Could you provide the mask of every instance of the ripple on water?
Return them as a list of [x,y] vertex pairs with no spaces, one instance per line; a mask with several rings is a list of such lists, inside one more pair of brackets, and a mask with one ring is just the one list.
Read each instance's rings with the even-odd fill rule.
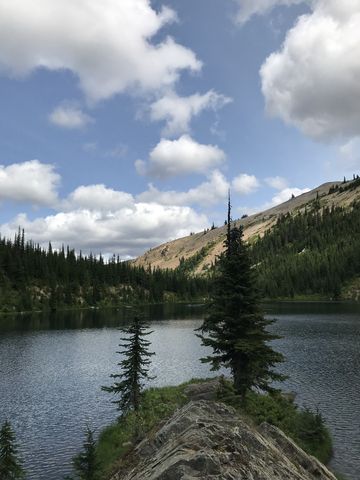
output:
[[[101,391],[100,386],[111,383],[110,375],[119,359],[116,352],[120,334],[116,327],[122,320],[121,315],[97,318],[101,313],[92,312],[88,325],[86,314],[82,313],[81,324],[95,328],[65,330],[55,329],[56,325],[46,322],[52,330],[10,330],[0,333],[0,422],[9,417],[15,429],[30,480],[59,480],[70,471],[71,459],[82,446],[84,429],[87,424],[98,431],[116,418],[116,411],[107,393]],[[336,312],[304,313],[298,308],[296,314],[282,313],[272,328],[284,338],[275,341],[275,347],[286,355],[286,363],[280,368],[290,376],[283,388],[297,392],[297,402],[314,408],[319,407],[329,426],[334,438],[335,456],[332,462],[333,468],[347,475],[348,480],[360,480],[360,406],[358,399],[360,388],[360,323],[358,314]],[[178,320],[152,321],[152,349],[156,352],[151,373],[157,376],[156,385],[177,384],[194,377],[211,376],[208,366],[200,363],[198,359],[206,353],[193,331],[202,321],[186,318],[184,311]],[[196,318],[202,313],[194,310],[190,313]],[[79,323],[74,312],[74,326]],[[165,318],[162,313],[156,318]]]

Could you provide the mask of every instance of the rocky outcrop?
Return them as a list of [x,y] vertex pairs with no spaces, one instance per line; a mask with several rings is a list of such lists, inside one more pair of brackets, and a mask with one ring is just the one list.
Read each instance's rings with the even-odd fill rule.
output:
[[187,404],[173,415],[156,433],[142,441],[124,460],[120,472],[111,478],[114,480],[269,480],[336,480],[334,475],[324,466],[314,458],[308,455],[281,431],[275,427],[264,423],[259,429],[252,426],[239,416],[234,409],[223,404],[205,400],[195,400]]

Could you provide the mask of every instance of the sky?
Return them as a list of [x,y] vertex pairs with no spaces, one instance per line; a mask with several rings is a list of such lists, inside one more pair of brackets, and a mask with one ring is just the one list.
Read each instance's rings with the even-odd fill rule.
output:
[[223,222],[226,215],[227,193],[231,189],[233,218],[268,208],[326,182],[348,178],[360,171],[360,0],[123,0],[0,0],[0,236],[12,237],[19,227],[25,229],[26,237],[47,247],[49,240],[56,249],[64,244],[87,253],[117,254],[126,259],[138,256],[151,247]]

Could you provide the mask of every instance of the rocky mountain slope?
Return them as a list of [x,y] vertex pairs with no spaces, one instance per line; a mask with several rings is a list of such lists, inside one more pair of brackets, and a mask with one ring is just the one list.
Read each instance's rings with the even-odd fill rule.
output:
[[[227,227],[223,226],[171,241],[151,249],[135,260],[135,264],[147,267],[158,268],[168,268],[173,269],[179,266],[181,259],[189,259],[197,255],[199,257],[193,273],[202,274],[222,251]],[[321,207],[341,206],[348,207],[352,202],[360,200],[360,187],[357,180],[354,188],[345,188],[342,192],[342,187],[349,187],[352,182],[343,183],[339,182],[331,182],[325,183],[319,187],[267,210],[236,221],[236,223],[244,226],[244,239],[250,241],[262,235],[275,224],[279,216],[288,213],[294,214],[303,210],[318,198],[320,203]]]
[[239,416],[234,409],[223,404],[204,400],[193,400],[179,410],[160,428],[142,441],[124,459],[117,474],[113,475],[112,480],[236,480],[336,480],[334,475],[316,459],[308,455],[279,429],[266,423],[256,428]]

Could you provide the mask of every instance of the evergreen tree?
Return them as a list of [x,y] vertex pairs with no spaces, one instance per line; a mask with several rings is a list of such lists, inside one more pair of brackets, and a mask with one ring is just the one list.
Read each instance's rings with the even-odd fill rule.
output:
[[117,364],[122,368],[120,373],[110,375],[110,377],[116,379],[113,385],[109,387],[105,386],[101,388],[108,392],[120,395],[119,399],[114,401],[118,406],[118,408],[123,414],[130,410],[138,411],[140,404],[141,394],[144,386],[142,381],[146,379],[150,380],[154,378],[148,375],[149,366],[151,363],[150,357],[156,353],[147,351],[151,343],[144,338],[153,332],[147,331],[148,325],[143,319],[136,315],[130,327],[120,330],[130,336],[121,339],[124,343],[118,345],[125,350],[117,352],[125,357]]
[[15,435],[13,431],[9,422],[5,421],[0,431],[0,480],[15,480],[24,478],[24,473],[17,455],[17,448],[15,442]]
[[[72,462],[74,470],[76,474],[76,479],[81,480],[96,480],[99,478],[98,474],[99,464],[97,460],[96,451],[96,443],[94,439],[94,432],[87,426],[85,433],[85,440],[83,444],[83,451],[74,457]],[[70,476],[66,476],[63,480],[75,480]]]
[[98,477],[97,473],[98,471],[98,464],[96,456],[96,444],[94,438],[94,432],[88,426],[85,433],[86,437],[83,446],[83,451],[73,458],[73,466],[77,476],[78,480],[96,480]]
[[248,391],[253,388],[257,388],[267,391],[272,390],[270,383],[274,380],[283,380],[283,376],[273,371],[273,367],[283,360],[283,356],[272,349],[268,342],[279,337],[269,333],[265,328],[274,321],[266,320],[259,307],[259,300],[255,284],[256,280],[249,256],[248,249],[242,238],[242,228],[231,227],[231,209],[229,196],[227,230],[227,236],[225,242],[225,250],[219,259],[213,285],[213,289],[209,306],[209,313],[199,330],[203,345],[212,348],[213,353],[201,360],[211,364],[213,370],[217,370],[222,366],[229,367],[232,373],[235,389],[244,402]]

